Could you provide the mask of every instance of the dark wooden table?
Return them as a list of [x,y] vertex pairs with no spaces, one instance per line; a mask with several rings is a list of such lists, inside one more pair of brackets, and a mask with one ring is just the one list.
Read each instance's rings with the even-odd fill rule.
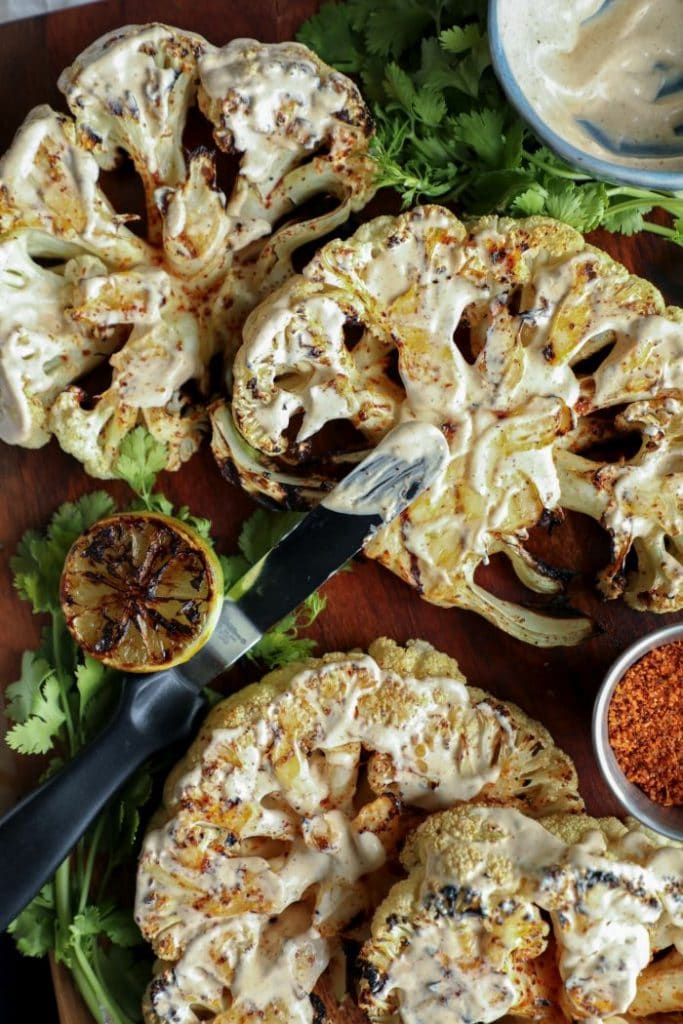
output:
[[[595,570],[607,560],[608,546],[605,537],[592,521],[573,515],[556,531],[537,540],[550,560],[578,571],[569,593],[574,606],[592,615],[602,632],[594,639],[574,649],[537,649],[511,639],[471,613],[430,607],[393,576],[369,561],[328,583],[329,608],[312,628],[321,650],[364,646],[377,635],[387,634],[400,641],[421,636],[456,657],[470,680],[495,694],[513,700],[542,721],[576,761],[589,810],[605,813],[616,809],[596,770],[589,741],[589,720],[594,695],[606,666],[627,644],[650,629],[682,616],[659,617],[632,612],[620,602],[601,603],[590,586]],[[242,34],[269,40],[290,38],[303,17],[317,6],[315,0],[128,0],[110,0],[60,13],[0,26],[0,146],[4,151],[25,114],[35,105],[46,101],[62,109],[63,101],[55,85],[59,73],[81,49],[104,32],[127,23],[160,20],[200,32],[217,45]],[[80,466],[53,444],[34,452],[0,445],[0,684],[16,678],[22,650],[36,643],[39,623],[11,591],[8,561],[21,534],[29,527],[41,527],[59,503],[101,485],[87,478]],[[160,480],[164,491],[176,504],[188,503],[194,512],[211,518],[222,549],[233,549],[240,524],[251,506],[247,498],[221,478],[206,449],[177,474],[167,474]],[[683,302],[683,277],[680,250],[654,237],[616,238],[597,232],[593,239],[638,274],[652,278],[671,303]],[[486,572],[489,584],[506,597],[520,593],[519,586],[496,560]],[[18,789],[30,786],[40,766],[20,765]],[[226,683],[235,686],[245,678],[239,667]],[[126,489],[109,483],[106,488],[123,499]],[[51,1020],[48,1008],[41,1017],[33,1007],[34,1019]],[[0,1013],[2,1021],[15,1019]]]

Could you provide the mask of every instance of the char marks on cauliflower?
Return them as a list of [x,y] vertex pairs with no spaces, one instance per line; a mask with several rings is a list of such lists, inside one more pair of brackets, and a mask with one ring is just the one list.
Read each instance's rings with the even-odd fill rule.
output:
[[683,1009],[683,849],[653,839],[638,827],[628,829],[615,819],[594,820],[584,815],[559,814],[534,821],[512,808],[464,806],[430,816],[409,839],[400,858],[410,875],[391,890],[374,916],[371,938],[364,945],[360,959],[359,1001],[374,1024],[467,1024],[505,1019],[529,1019],[551,1024],[588,1020],[593,1024],[637,1019],[655,1012],[674,1013]]
[[[122,438],[140,423],[168,448],[168,469],[175,469],[194,452],[206,427],[212,357],[223,357],[228,375],[244,318],[263,295],[292,274],[292,254],[301,245],[326,235],[366,202],[372,191],[373,163],[368,157],[369,115],[356,86],[298,43],[263,44],[242,38],[218,49],[197,35],[158,23],[115,30],[90,45],[58,79],[73,118],[40,106],[30,113],[0,164],[0,439],[35,448],[55,434],[63,448],[82,461],[91,476],[112,477]],[[129,230],[130,211],[115,211],[100,186],[102,171],[114,171],[122,160],[130,160],[145,189],[146,239]],[[239,163],[234,183],[225,193],[216,177],[216,154],[203,147],[187,153],[183,138],[188,116],[196,107],[203,112],[218,148],[234,153]],[[110,385],[92,400],[74,383],[90,369],[109,358],[112,369]],[[329,198],[327,213],[307,215],[302,207],[321,195]]]
[[[214,417],[214,452],[250,491],[282,503],[316,502],[344,469],[402,420],[423,419],[441,428],[450,445],[451,461],[444,477],[412,505],[407,515],[377,533],[365,549],[436,604],[472,609],[522,640],[544,646],[577,643],[592,631],[586,619],[556,619],[495,597],[474,575],[492,556],[503,552],[524,584],[542,594],[558,594],[563,580],[528,551],[528,530],[562,507],[588,513],[611,534],[614,558],[599,579],[604,597],[623,596],[635,608],[669,612],[683,606],[683,450],[681,440],[683,397],[683,312],[665,306],[661,295],[564,224],[539,217],[517,221],[489,217],[466,227],[447,209],[431,206],[365,223],[351,238],[327,243],[299,276],[290,280],[250,315],[234,368],[233,419],[223,410]],[[597,440],[622,440],[639,433],[643,443],[635,455],[610,464],[588,457]],[[355,427],[358,447],[350,451],[319,440],[340,419]],[[635,571],[625,562],[631,550],[638,557]]]
[[315,1012],[309,995],[324,972],[343,960],[340,942],[349,924],[368,919],[395,877],[395,860],[406,834],[430,812],[476,798],[522,806],[531,814],[582,809],[573,765],[542,729],[515,708],[467,686],[455,662],[419,641],[402,648],[387,639],[372,644],[369,653],[334,654],[280,670],[214,707],[189,753],[167,780],[163,805],[144,841],[138,871],[136,919],[159,958],[157,974],[148,991],[145,1014],[149,1024],[214,1018],[221,1021],[274,1020],[312,1024]]

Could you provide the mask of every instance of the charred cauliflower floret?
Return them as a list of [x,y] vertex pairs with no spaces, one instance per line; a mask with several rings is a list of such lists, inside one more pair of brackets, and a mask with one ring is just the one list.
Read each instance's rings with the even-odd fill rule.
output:
[[[410,875],[391,890],[374,917],[371,937],[364,945],[360,959],[359,1001],[373,1022],[470,1024],[510,1018],[540,1020],[547,1024],[585,1020],[597,1024],[625,1013],[627,1021],[658,1012],[683,1011],[683,971],[680,949],[683,944],[683,849],[654,842],[641,829],[630,830],[614,819],[592,819],[582,815],[556,815],[536,821],[511,808],[465,806],[430,816],[409,839],[400,858]],[[653,961],[653,955],[669,949],[664,957]]]
[[[367,201],[372,191],[373,165],[368,155],[369,114],[355,86],[299,44],[236,40],[218,49],[199,36],[160,24],[126,27],[103,36],[82,53],[58,80],[74,118],[40,107],[31,112],[0,165],[0,439],[34,448],[56,435],[63,448],[82,461],[91,476],[114,476],[121,440],[136,424],[144,424],[168,449],[168,469],[175,469],[194,452],[208,423],[204,400],[210,395],[209,366],[216,355],[224,359],[228,376],[244,318],[262,296],[290,276],[295,248],[330,232]],[[144,240],[126,225],[140,217],[114,209],[101,188],[110,173],[128,160],[142,182],[145,198]],[[235,182],[218,182],[215,153],[203,145],[186,149],[203,115],[218,147],[235,155]],[[90,369],[109,358],[111,381],[99,395],[89,396],[74,383]],[[299,208],[321,196],[326,204],[308,215]]]
[[[635,609],[673,612],[683,608],[683,392],[632,403],[615,418],[615,427],[621,434],[640,434],[640,448],[634,456],[616,463],[601,464],[580,454],[580,450],[558,450],[557,464],[561,485],[561,500],[564,507],[589,514],[604,526],[612,538],[613,556],[611,563],[599,574],[599,588],[606,598],[621,596]],[[637,567],[629,572],[625,561],[631,549],[637,554]]]
[[[526,544],[529,528],[563,506],[590,514],[610,532],[615,556],[599,581],[606,598],[623,593],[635,607],[668,612],[683,607],[681,408],[683,401],[683,311],[666,308],[660,294],[565,225],[542,218],[514,221],[489,217],[466,228],[449,211],[434,205],[364,224],[351,239],[326,244],[299,277],[292,278],[250,315],[236,362],[232,420],[224,410],[214,418],[214,450],[219,462],[237,472],[246,488],[282,503],[315,502],[349,464],[403,419],[425,420],[443,429],[452,455],[445,476],[413,504],[408,514],[373,536],[365,553],[381,561],[436,604],[472,609],[520,639],[543,646],[577,643],[592,629],[585,619],[558,620],[493,596],[475,577],[478,566],[502,551],[523,583],[543,595],[560,592],[563,579],[531,554]],[[643,441],[639,455],[610,464],[584,456],[598,440],[623,440],[639,433]],[[334,449],[327,425],[340,420],[351,423],[358,439],[352,450]],[[637,569],[625,568],[628,552],[636,553]]]
[[45,443],[50,437],[49,410],[55,399],[66,386],[103,360],[126,339],[115,317],[108,322],[81,317],[82,296],[91,281],[108,275],[108,266],[115,261],[125,273],[132,266],[145,263],[150,254],[149,247],[126,227],[97,185],[99,169],[92,155],[77,146],[75,128],[70,119],[44,106],[33,109],[16,136],[12,147],[0,163],[0,427],[2,440],[35,448]]
[[[385,639],[372,646],[369,653],[335,654],[283,669],[221,703],[211,712],[191,750],[167,780],[163,806],[144,842],[138,872],[136,919],[160,960],[146,1000],[148,1022],[255,1019],[311,1022],[310,992],[339,951],[340,934],[351,921],[367,920],[387,888],[387,863],[394,860],[406,835],[428,812],[478,798],[516,802],[538,816],[549,808],[581,809],[572,764],[552,747],[545,731],[518,711],[468,687],[455,662],[419,641],[404,649]],[[536,771],[529,741],[535,731],[542,767]],[[524,765],[515,785],[512,780],[518,765]]]

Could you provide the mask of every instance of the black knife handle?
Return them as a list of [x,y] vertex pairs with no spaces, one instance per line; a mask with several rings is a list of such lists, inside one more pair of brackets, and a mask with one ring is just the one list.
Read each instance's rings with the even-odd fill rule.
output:
[[196,690],[186,685],[171,670],[162,674],[128,677],[123,684],[120,702],[113,718],[95,742],[91,743],[63,768],[13,808],[0,823],[0,932],[4,930],[50,878],[103,808],[134,772],[151,754],[188,734],[196,723],[196,716],[203,706],[203,699]]

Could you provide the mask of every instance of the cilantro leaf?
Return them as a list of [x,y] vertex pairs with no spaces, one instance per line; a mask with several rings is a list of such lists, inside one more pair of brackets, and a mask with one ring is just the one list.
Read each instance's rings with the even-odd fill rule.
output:
[[120,692],[120,676],[115,671],[85,654],[84,660],[77,663],[74,672],[76,688],[78,695],[78,716],[81,736],[84,741],[94,736],[104,724]]
[[[123,862],[133,850],[139,831],[141,819],[140,812],[152,795],[153,783],[151,771],[144,767],[127,782],[124,788],[111,806],[110,842],[112,849],[111,860],[114,865]],[[162,766],[166,766],[165,758],[161,759]]]
[[126,435],[121,443],[119,456],[115,467],[116,475],[127,483],[136,494],[143,499],[148,498],[155,484],[158,473],[165,469],[168,461],[168,450],[165,444],[158,441],[143,427],[137,427]]
[[472,23],[464,26],[456,25],[442,32],[439,38],[442,48],[448,52],[454,54],[460,54],[472,49],[481,42],[482,36],[478,26]]
[[528,216],[541,214],[544,209],[547,196],[547,192],[540,183],[534,182],[526,189],[514,198],[511,205],[512,211],[519,216]]
[[69,549],[78,536],[98,520],[112,513],[115,508],[113,500],[105,491],[94,491],[83,495],[74,502],[62,504],[53,515],[48,528],[47,535],[50,543],[55,549],[55,557],[63,562]]
[[[299,635],[301,630],[309,627],[326,606],[325,598],[314,592],[297,610],[292,612],[266,634],[248,653],[249,660],[261,662],[271,669],[308,656],[315,648],[315,641]],[[239,578],[301,520],[302,513],[270,511],[262,508],[256,510],[243,525],[238,542],[241,554],[228,558],[222,556],[221,561],[224,571],[227,592]]]
[[525,134],[525,128],[523,123],[519,118],[515,118],[506,128],[504,148],[504,163],[506,168],[521,168],[524,151],[523,147]]
[[19,543],[16,554],[10,561],[15,586],[20,596],[30,602],[35,613],[59,611],[59,583],[66,554],[78,536],[98,519],[110,514],[114,508],[113,500],[106,492],[97,491],[83,496],[76,501],[65,503],[58,508],[51,520],[46,532],[27,531]]
[[605,213],[606,201],[604,186],[597,185],[579,185],[560,179],[549,179],[545,185],[547,193],[545,204],[545,212],[550,216],[563,221],[578,230],[587,232],[594,229],[600,222]]
[[411,112],[415,98],[415,88],[409,75],[394,62],[387,65],[384,86],[388,97],[397,101],[407,112]]
[[[493,74],[486,27],[487,0],[348,0],[337,4],[326,4],[302,26],[297,36],[335,66],[358,75],[378,129],[370,147],[378,168],[375,185],[398,190],[405,207],[421,199],[460,200],[469,214],[497,212],[521,216],[536,214],[555,217],[584,232],[600,226],[627,234],[646,229],[683,246],[683,196],[598,182],[552,153],[516,115]],[[673,216],[673,226],[645,219],[654,208],[661,208]]]
[[144,992],[152,973],[152,960],[140,946],[134,950],[114,944],[107,949],[98,949],[97,954],[97,962],[102,985],[120,1009],[125,1022],[139,1021],[141,1017],[141,1008]]
[[439,38],[441,45],[446,52],[460,56],[453,67],[448,85],[475,99],[480,96],[482,75],[491,64],[491,60],[487,36],[479,32],[476,26],[468,26],[464,29],[452,28],[441,33]]
[[24,720],[14,725],[6,734],[5,741],[9,747],[19,753],[28,754],[44,754],[52,749],[54,740],[66,719],[61,703],[61,686],[54,672],[49,671],[36,689],[31,702],[30,712]]
[[250,567],[250,562],[242,555],[233,555],[231,556],[219,555],[219,559],[223,573],[225,594],[227,594],[231,588],[247,571]]
[[415,115],[422,123],[428,127],[435,127],[439,125],[444,118],[447,112],[446,101],[442,95],[423,89],[415,95],[413,103],[413,111]]
[[430,24],[432,20],[430,5],[419,0],[403,0],[399,5],[392,0],[376,0],[368,9],[365,32],[365,39],[369,53],[384,57],[391,56],[398,57],[415,41]]
[[13,937],[19,950],[23,955],[31,957],[43,957],[54,948],[56,916],[55,912],[53,886],[49,883],[43,887],[37,895],[9,926],[7,930]]
[[250,660],[262,662],[270,669],[278,668],[284,665],[310,656],[316,645],[314,640],[299,636],[299,631],[309,627],[326,606],[326,599],[316,592],[309,597],[296,612],[291,613],[265,635],[248,653]]
[[205,540],[211,540],[211,535],[212,523],[208,518],[196,516],[190,512],[188,506],[182,506],[172,511],[175,517],[189,526]]
[[644,216],[651,211],[651,207],[632,207],[620,210],[618,206],[616,208],[608,210],[604,218],[603,225],[607,230],[614,232],[619,232],[629,236],[642,231],[645,225]]
[[503,115],[501,111],[488,108],[484,108],[470,113],[464,112],[449,122],[449,126],[455,138],[471,148],[477,155],[486,167],[500,167],[504,151],[503,124]]
[[439,89],[433,80],[434,73],[450,68],[450,61],[448,56],[441,47],[439,40],[436,36],[430,36],[422,39],[420,45],[420,62],[419,67],[414,76],[416,83],[420,86],[424,86],[433,90]]
[[298,34],[298,39],[319,55],[325,61],[347,74],[361,71],[363,55],[358,46],[357,38],[352,27],[352,10],[349,6],[335,3],[325,3],[301,28]]
[[501,211],[507,208],[517,195],[523,192],[532,184],[532,178],[525,170],[511,168],[499,170],[485,171],[474,176],[467,195],[468,203],[473,214],[490,212],[492,210]]
[[35,652],[27,651],[22,654],[21,673],[19,680],[9,685],[5,690],[6,714],[8,719],[16,723],[24,723],[30,717],[41,686],[51,671],[49,663]]
[[174,515],[174,510],[173,503],[166,496],[159,492],[146,492],[137,497],[131,504],[130,508],[133,510],[141,510],[169,516]]
[[48,564],[48,546],[44,538],[36,531],[25,532],[19,543],[16,554],[10,560],[14,585],[20,596],[31,604],[34,612],[46,612],[52,607],[54,586],[53,581],[53,566]]
[[112,943],[125,948],[134,946],[140,942],[141,938],[139,931],[130,912],[119,908],[112,904],[102,906],[92,905],[87,907],[73,918],[70,928],[72,939],[93,938],[104,934]]
[[113,945],[109,950],[100,953],[98,961],[103,981],[116,1000],[127,1020],[136,1021],[140,1019],[140,1010],[145,989],[149,982],[152,969],[151,959],[142,954],[138,947],[134,957],[130,950]]
[[303,518],[303,514],[298,512],[288,512],[270,511],[262,508],[255,511],[246,521],[242,528],[239,538],[238,546],[242,554],[251,564],[255,563]]
[[247,656],[252,661],[262,663],[271,670],[295,661],[303,660],[311,655],[316,645],[314,640],[308,638],[298,637],[295,617],[287,617],[283,622],[282,627],[276,627],[270,631],[249,651]]
[[108,677],[111,673],[105,665],[86,654],[84,662],[78,665],[76,669],[76,684],[80,699],[80,713],[82,717],[86,717],[87,709],[91,702],[101,691],[108,681]]

